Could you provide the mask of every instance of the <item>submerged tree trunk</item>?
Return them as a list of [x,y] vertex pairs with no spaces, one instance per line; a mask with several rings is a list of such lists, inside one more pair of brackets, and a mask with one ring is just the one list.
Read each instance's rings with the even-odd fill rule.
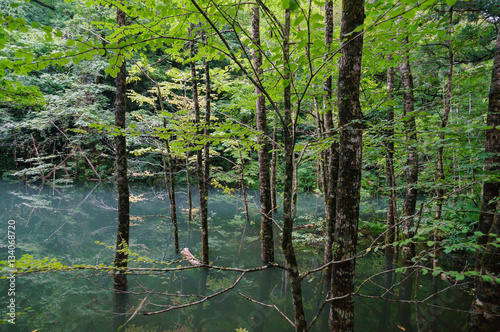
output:
[[[339,153],[338,189],[337,193],[335,239],[338,246],[334,256],[335,260],[347,260],[343,262],[335,264],[332,271],[331,292],[333,297],[340,297],[354,292],[355,261],[357,240],[362,162],[362,116],[359,98],[363,41],[363,32],[354,30],[364,24],[364,0],[342,0],[341,34],[342,46],[342,55],[339,61],[339,73],[337,97],[338,101],[339,136],[340,140]],[[330,311],[330,331],[354,331],[354,305],[352,296],[349,295],[341,299],[334,301]]]
[[[114,137],[116,160],[115,172],[118,195],[118,226],[116,242],[116,251],[114,261],[114,266],[118,268],[123,268],[127,267],[130,219],[129,208],[129,191],[127,171],[127,158],[126,135],[122,133]],[[124,58],[116,77],[115,126],[125,131],[126,125],[126,80],[127,74],[126,61]],[[127,291],[127,276],[121,271],[115,271],[114,278],[114,288],[118,291]],[[126,14],[117,8],[116,21],[119,26],[126,26]]]
[[[389,245],[395,242],[396,228],[396,215],[397,211],[396,204],[395,181],[394,166],[394,107],[389,105],[387,112],[387,129],[385,134],[386,136],[386,170],[387,184],[389,191],[389,196],[387,204],[387,213],[386,228],[385,243]],[[390,67],[387,71],[387,79],[388,101],[393,101],[394,99],[393,95],[394,89],[394,68]],[[388,60],[391,59],[390,55]]]
[[[292,239],[293,226],[292,203],[293,196],[294,150],[295,141],[292,118],[291,99],[291,84],[287,84],[284,89],[284,121],[283,125],[284,135],[285,165],[285,173],[283,199],[283,228],[282,247],[286,262],[291,284],[294,318],[297,331],[306,331],[307,327],[304,313],[302,296],[301,283],[296,257],[294,251]],[[285,9],[285,21],[283,35],[283,54],[285,66],[285,80],[290,81],[291,75],[289,67],[289,43],[291,19],[290,18],[290,8]]]
[[[492,280],[486,280],[480,277],[476,278],[476,293],[473,301],[472,316],[472,327],[479,331],[496,331],[500,325],[500,287],[495,279],[500,277],[500,267],[499,263],[500,251],[496,242],[497,237],[500,233],[500,217],[499,213],[500,181],[496,179],[487,179],[483,184],[483,194],[479,224],[479,230],[485,234],[494,234],[494,236],[483,235],[479,240],[480,244],[485,244],[485,250],[482,256],[478,256],[481,275],[488,275]],[[485,150],[488,155],[484,168],[488,176],[500,174],[500,30],[499,28],[496,44],[491,85],[489,95],[489,102],[487,120],[487,126],[494,127],[486,132]]]
[[[269,145],[267,125],[267,116],[265,108],[265,97],[257,86],[255,86],[256,104],[256,116],[257,130],[262,133],[258,136],[259,147],[258,155],[259,169],[260,209],[261,217],[261,229],[260,233],[261,241],[261,261],[264,266],[274,261],[273,229],[272,226],[272,210],[271,185],[269,161]],[[259,5],[257,4],[252,7],[251,19],[252,41],[254,45],[253,60],[254,69],[257,75],[257,80],[261,81],[263,76],[262,63],[262,54],[260,48],[260,12]]]
[[[415,114],[414,111],[414,104],[413,81],[410,64],[408,45],[407,46],[401,70],[402,82],[404,93],[403,97],[404,101],[404,114],[405,118],[404,122],[405,128],[407,146],[406,175],[406,193],[403,204],[403,209],[402,213],[403,217],[402,229],[403,241],[413,237],[414,217],[416,209],[417,194],[418,170],[417,138]],[[415,245],[412,241],[410,244],[404,246],[402,250],[404,259],[408,261],[415,256]],[[408,44],[408,36],[406,40]]]

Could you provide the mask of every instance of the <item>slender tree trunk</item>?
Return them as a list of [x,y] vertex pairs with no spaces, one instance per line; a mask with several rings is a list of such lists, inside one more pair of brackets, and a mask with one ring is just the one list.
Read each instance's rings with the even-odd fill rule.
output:
[[[500,325],[500,288],[494,278],[500,278],[500,267],[499,263],[500,251],[496,242],[497,237],[500,233],[500,216],[499,212],[500,180],[496,179],[487,179],[483,184],[483,194],[479,224],[479,230],[485,234],[494,234],[494,236],[483,235],[478,241],[486,246],[484,253],[480,257],[480,274],[489,276],[494,280],[488,281],[482,278],[476,278],[476,293],[473,301],[472,316],[472,327],[479,331],[496,331]],[[487,126],[494,128],[487,130],[486,135],[485,150],[488,155],[484,168],[487,176],[500,174],[500,30],[499,28],[496,44],[491,85],[489,95],[489,102],[487,120]]]
[[[166,187],[169,195],[171,221],[173,225],[174,231],[174,246],[176,254],[180,253],[178,234],[178,227],[176,210],[175,187],[175,159],[171,153],[168,138],[164,140],[161,140],[159,144],[161,151],[164,166]],[[157,83],[158,98],[160,106],[162,112],[164,113],[163,100],[160,87]],[[167,168],[164,155],[162,142],[164,141],[165,143],[167,153],[168,165],[168,177],[167,174]],[[167,123],[166,118],[163,118],[163,128],[166,129],[167,127]]]
[[[265,97],[256,85],[255,89],[256,101],[256,114],[257,130],[261,133],[258,139],[260,147],[258,152],[259,172],[260,205],[261,215],[261,261],[264,266],[274,261],[273,229],[272,226],[272,210],[271,185],[269,161],[269,145],[267,125],[267,116],[265,108]],[[260,48],[260,12],[259,5],[257,4],[252,7],[251,19],[252,39],[254,45],[253,60],[254,69],[257,75],[257,80],[261,81],[263,76],[262,63],[262,54]]]
[[189,151],[186,151],[186,170],[187,186],[188,206],[188,222],[190,222],[193,220],[192,213],[192,203],[191,184],[191,176],[189,158]]
[[[200,208],[201,236],[202,248],[202,262],[207,265],[209,261],[208,248],[208,229],[207,225],[208,221],[207,214],[207,199],[205,185],[206,185],[204,171],[205,171],[203,159],[205,150],[205,145],[197,149],[197,164],[196,171],[198,180],[198,184]],[[195,117],[195,123],[197,127],[197,131],[198,135],[202,134],[198,90],[197,76],[195,63],[192,61],[190,62],[193,96],[193,101]],[[190,49],[191,57],[194,57],[196,53],[194,42],[190,42]],[[192,35],[195,35],[195,27],[192,23],[191,28]],[[207,94],[210,93],[208,89]]]
[[[332,261],[333,257],[332,246],[333,248],[336,218],[336,210],[338,171],[339,159],[337,143],[331,143],[330,147],[324,154],[324,173],[323,177],[324,187],[326,227],[325,228],[325,238],[324,261],[325,264]],[[333,81],[333,76],[327,76],[323,84],[323,89],[325,93],[323,101],[323,107],[325,114],[324,123],[327,137],[334,138],[333,107],[333,91],[332,87]],[[326,2],[325,7],[325,26],[324,41],[329,51],[333,40],[333,1],[331,0]],[[325,269],[325,275],[329,280],[331,277],[332,268]],[[325,61],[330,57],[329,52],[325,56]]]
[[[402,83],[404,91],[404,112],[405,118],[404,122],[405,128],[407,146],[406,175],[406,193],[403,204],[403,217],[402,230],[403,240],[409,239],[414,236],[412,229],[414,225],[414,217],[416,209],[417,194],[418,170],[417,137],[414,107],[413,80],[412,77],[409,56],[408,46],[405,51],[405,55],[401,69]],[[404,259],[408,261],[415,256],[415,244],[411,243],[402,248]],[[408,36],[406,40],[408,44]]]
[[442,209],[444,199],[445,191],[443,187],[445,178],[444,165],[443,159],[445,135],[444,130],[446,128],[451,110],[452,94],[453,69],[454,61],[454,55],[452,45],[452,38],[453,10],[453,6],[451,6],[449,12],[449,31],[450,39],[448,42],[449,64],[448,69],[448,79],[446,93],[444,100],[444,112],[441,118],[441,131],[439,135],[439,145],[437,153],[437,173],[438,177],[437,182],[438,182],[436,210],[435,219],[437,220],[441,219]]
[[[292,218],[295,219],[297,211],[298,190],[298,163],[296,163],[296,159],[295,154],[292,155],[294,164],[293,175],[292,196]],[[295,128],[295,123],[291,125]]]
[[[249,225],[250,223],[249,208],[248,203],[245,186],[245,182],[244,175],[245,175],[244,170],[244,165],[243,156],[241,150],[239,151],[240,161],[240,186],[243,196],[243,200],[245,213],[246,221],[246,225]],[[264,263],[262,264],[266,264],[268,263]]]
[[[362,31],[353,31],[364,23],[364,0],[343,0],[341,25],[342,55],[339,61],[339,74],[337,95],[338,103],[339,135],[340,140],[339,149],[339,166],[337,187],[335,241],[338,246],[334,256],[335,260],[347,260],[343,262],[335,264],[332,270],[331,292],[333,297],[343,296],[354,292],[355,257],[356,253],[358,226],[362,163],[362,116],[359,98],[363,42],[363,36]],[[330,311],[330,331],[354,331],[354,305],[352,296],[348,295],[347,297],[334,301]]]
[[271,161],[271,177],[270,181],[271,193],[272,219],[277,211],[277,205],[278,207],[277,200],[277,166],[278,154],[277,147],[275,143],[277,139],[276,126],[276,122],[273,125],[273,144],[272,142],[273,150],[271,156],[272,156]]
[[[296,257],[294,251],[292,239],[293,225],[292,205],[293,187],[294,162],[293,158],[295,141],[292,118],[291,99],[291,85],[287,84],[284,89],[284,129],[285,171],[283,202],[283,227],[282,248],[286,259],[287,269],[290,278],[292,294],[294,314],[294,318],[297,331],[306,331],[307,327],[304,313],[302,296],[301,283]],[[285,66],[285,79],[290,83],[291,74],[289,68],[289,43],[291,19],[290,18],[290,8],[285,9],[285,21],[283,35],[283,54]]]
[[[116,160],[115,172],[118,195],[118,227],[116,243],[116,250],[114,262],[114,266],[118,268],[123,268],[127,267],[130,219],[129,208],[129,191],[127,171],[127,155],[126,138],[125,134],[121,134],[114,137]],[[126,61],[124,58],[116,77],[115,124],[116,127],[124,130],[126,127],[126,78],[127,74]],[[114,278],[114,288],[118,291],[127,291],[127,276],[121,271],[115,271]],[[126,26],[126,14],[117,8],[116,21],[119,26]]]
[[[201,233],[202,241],[202,262],[205,264],[209,264],[209,254],[208,231],[208,192],[210,172],[210,153],[209,132],[211,112],[211,100],[210,96],[211,92],[210,67],[210,62],[205,59],[205,87],[206,91],[205,102],[206,106],[205,108],[204,139],[206,140],[203,151],[203,199],[200,198]],[[206,36],[204,33],[203,38],[206,43]]]
[[[389,245],[395,242],[396,226],[396,210],[397,212],[396,203],[395,183],[394,164],[394,107],[389,105],[387,112],[387,118],[386,143],[386,171],[387,183],[389,191],[389,196],[387,206],[387,214],[386,227],[387,229],[385,239],[385,243]],[[387,78],[388,100],[393,101],[394,83],[394,68],[390,67],[387,71]],[[389,55],[389,62],[391,58]]]
[[171,218],[172,223],[174,228],[174,245],[176,254],[179,254],[180,250],[179,246],[178,227],[176,209],[175,186],[175,159],[172,155],[170,149],[169,143],[167,138],[167,140],[165,140],[168,160],[169,166],[169,180],[167,185],[169,189],[170,212]]

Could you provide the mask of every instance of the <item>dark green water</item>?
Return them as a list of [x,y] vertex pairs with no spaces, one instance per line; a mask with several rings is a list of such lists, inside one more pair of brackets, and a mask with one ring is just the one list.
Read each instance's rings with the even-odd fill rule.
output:
[[[207,301],[200,305],[151,316],[140,315],[145,311],[155,311],[188,301],[200,300],[199,293],[211,294],[229,286],[239,277],[240,273],[213,271],[209,273],[205,289],[200,283],[200,270],[188,270],[152,275],[129,275],[130,294],[125,298],[117,298],[112,290],[112,279],[107,273],[92,271],[37,273],[19,276],[16,281],[16,324],[0,324],[1,331],[114,331],[140,309],[121,331],[234,331],[238,328],[245,328],[249,331],[293,331],[293,327],[275,310],[248,301],[238,293],[278,306],[287,317],[293,317],[287,277],[282,270],[276,270],[246,274],[236,288]],[[8,258],[7,236],[8,220],[14,220],[16,228],[16,259],[27,253],[37,259],[56,258],[65,265],[84,264],[112,265],[114,254],[107,246],[114,246],[116,231],[115,191],[111,185],[84,186],[61,189],[32,187],[2,183],[0,195],[0,261]],[[410,276],[387,274],[376,277],[359,291],[362,295],[379,297],[388,288],[387,297],[396,300],[404,297],[404,290],[412,285],[411,294],[421,301],[437,290],[439,294],[421,304],[392,302],[378,298],[356,297],[356,330],[361,331],[466,331],[467,312],[471,301],[466,289],[449,288],[450,282],[441,280],[433,288],[431,277],[414,274]],[[229,196],[213,190],[209,200],[210,219],[209,224],[210,258],[214,265],[236,267],[255,267],[260,265],[259,227],[257,223],[246,226],[242,201],[239,195]],[[173,262],[182,258],[174,254],[172,225],[169,221],[168,197],[163,189],[145,186],[136,186],[131,189],[134,198],[131,207],[131,251],[157,261]],[[179,189],[178,201],[180,245],[198,256],[201,248],[198,222],[187,223],[187,196],[184,189]],[[303,294],[307,320],[311,320],[326,295],[321,289],[321,276],[317,273],[303,281]],[[302,271],[321,265],[323,248],[303,243],[314,241],[318,237],[313,230],[300,230],[299,234],[309,234],[296,250]],[[379,251],[357,261],[357,283],[388,268],[384,251]],[[305,224],[321,217],[321,197],[303,194],[299,196],[298,223]],[[7,319],[9,282],[3,279],[0,285],[1,319]],[[258,220],[258,200],[254,193],[249,194],[252,220]],[[327,309],[311,331],[327,331]],[[284,262],[277,239],[277,261]],[[132,262],[131,266],[150,266],[151,264]],[[176,262],[168,267],[175,267],[185,263]],[[157,262],[156,267],[167,267]],[[178,295],[195,295],[191,297],[182,297]],[[198,202],[194,194],[194,206]]]

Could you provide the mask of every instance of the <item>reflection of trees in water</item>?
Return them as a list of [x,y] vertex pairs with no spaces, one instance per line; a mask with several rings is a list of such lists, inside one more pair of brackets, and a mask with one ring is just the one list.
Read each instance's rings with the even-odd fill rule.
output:
[[[207,326],[230,326],[264,331],[275,326],[292,327],[281,314],[291,317],[289,285],[285,270],[275,267],[271,271],[249,272],[213,271],[207,276],[205,292],[201,291],[200,272],[191,269],[167,272],[165,268],[175,268],[181,263],[165,266],[155,262],[157,272],[148,270],[149,263],[132,261],[129,279],[129,302],[125,317],[127,321],[144,298],[148,296],[137,315],[126,325],[147,326],[164,325],[192,327],[201,322]],[[35,257],[56,256],[66,263],[111,264],[112,250],[93,244],[95,238],[109,244],[115,229],[114,213],[93,204],[93,199],[112,205],[106,198],[110,195],[106,188],[61,190],[61,195],[48,193],[49,187],[40,192],[32,190],[31,201],[40,200],[44,203],[33,211],[31,221],[19,224],[31,244],[25,245]],[[402,290],[400,274],[380,272],[395,270],[398,265],[390,265],[391,260],[380,250],[363,259],[364,251],[359,250],[357,286],[369,279],[357,292],[357,321],[361,320],[360,325],[379,326],[381,320],[393,327],[396,323],[397,307],[409,307],[408,330],[415,327],[415,318],[419,318],[421,330],[429,322],[436,322],[440,326],[443,318],[450,322],[451,312],[440,307],[460,308],[460,301],[445,302],[450,290],[442,291],[451,283],[439,280],[440,294],[425,300],[433,292],[429,275],[415,277],[412,285],[413,295],[417,292],[417,303],[412,295],[402,303],[398,297]],[[131,250],[143,256],[170,262],[179,258],[174,255],[173,241],[168,220],[168,202],[157,199],[154,193],[135,189],[135,194],[148,198],[132,204],[132,212],[135,216]],[[228,219],[228,213],[237,213],[236,208],[221,200],[212,207],[219,207],[221,211],[215,210],[211,222],[215,265],[221,266],[256,266],[259,260],[258,228],[248,224],[242,247],[241,236],[246,223],[243,217]],[[93,271],[89,277],[97,286],[87,283],[80,294],[61,304],[66,307],[79,305],[72,317],[77,321],[84,321],[83,316],[94,315],[98,320],[113,316],[116,311],[109,274]],[[312,322],[318,310],[323,306],[323,313],[318,317],[312,330],[321,329],[325,322],[327,293],[320,291],[320,272],[303,277],[304,301],[308,322]],[[46,293],[46,298],[57,296],[69,298],[75,292],[76,278],[65,279],[52,273],[50,279],[43,275],[33,275],[31,295],[26,295],[26,303],[33,303],[36,307],[38,286],[43,279],[45,287],[63,287],[66,293]],[[195,255],[199,252],[199,242],[196,227],[191,226],[188,234],[185,213],[180,216],[180,240],[182,245],[190,248]],[[308,267],[319,266],[322,259],[320,252],[310,248],[306,256],[299,252],[299,265]],[[14,207],[29,201],[18,195],[9,195],[9,200],[3,200],[3,206]],[[185,304],[174,313],[174,308],[156,318],[143,315],[144,313]],[[373,307],[380,312],[371,314],[362,303],[367,295],[373,296]],[[200,301],[206,297],[210,297],[198,304],[201,308],[189,308],[189,303]],[[152,276],[136,276],[137,273],[160,273]],[[25,209],[18,214],[28,216],[32,210]],[[45,309],[38,307],[38,313],[46,315]],[[241,246],[240,258],[233,256]],[[377,284],[378,292],[367,286]],[[242,294],[257,302],[252,302],[237,293]],[[459,299],[464,296],[459,293],[453,299]],[[26,191],[20,191],[22,195],[29,196]],[[241,278],[233,288],[226,290]],[[238,315],[230,319],[227,314]],[[374,248],[375,243],[365,245]]]

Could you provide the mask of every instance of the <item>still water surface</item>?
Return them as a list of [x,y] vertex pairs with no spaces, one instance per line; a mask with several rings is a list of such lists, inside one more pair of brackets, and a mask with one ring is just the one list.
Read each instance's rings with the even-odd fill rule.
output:
[[[289,286],[286,275],[281,269],[247,274],[235,288],[197,306],[151,316],[140,315],[145,311],[155,311],[188,301],[201,300],[200,294],[211,294],[231,285],[241,274],[233,272],[210,271],[205,288],[200,282],[201,271],[196,269],[150,275],[130,275],[129,280],[130,295],[117,298],[112,290],[112,278],[106,273],[95,271],[79,271],[31,274],[19,276],[16,281],[16,324],[0,324],[1,331],[115,331],[126,322],[121,331],[234,331],[238,328],[245,328],[249,331],[293,331],[291,325],[275,310],[251,302],[239,294],[276,305],[288,317],[293,318]],[[37,259],[56,258],[65,265],[86,264],[112,265],[114,254],[110,247],[114,246],[116,231],[116,193],[112,185],[76,186],[66,188],[38,187],[1,183],[0,202],[1,230],[0,260],[7,260],[7,220],[16,221],[17,260],[27,253]],[[433,285],[429,276],[387,273],[376,277],[359,292],[364,296],[356,296],[356,331],[465,331],[470,301],[467,289],[447,288],[451,283],[442,280]],[[209,225],[210,258],[214,265],[236,267],[255,267],[260,265],[260,252],[257,197],[255,193],[248,193],[252,224],[245,225],[243,202],[238,194],[231,196],[213,190],[209,199]],[[163,262],[173,262],[169,267],[186,265],[174,251],[172,226],[170,222],[168,197],[162,188],[145,186],[132,186],[130,249],[139,256],[157,261],[156,267],[167,267]],[[177,197],[180,245],[198,256],[201,248],[198,221],[187,223],[187,197],[185,188],[180,188]],[[319,230],[307,229],[298,231],[303,237],[302,245],[296,249],[302,271],[321,265],[322,248],[313,244]],[[309,323],[327,294],[321,288],[321,274],[303,280],[303,294],[306,313]],[[357,261],[357,285],[368,277],[393,267],[382,250]],[[322,198],[310,194],[301,194],[297,210],[297,224],[307,224],[322,217]],[[8,298],[8,283],[3,279],[0,286],[1,319],[6,318]],[[327,312],[326,308],[311,331],[327,331]],[[395,302],[416,295],[420,301],[437,291],[438,295],[420,304]],[[283,262],[283,256],[276,240],[277,261]],[[143,262],[132,262],[131,266],[152,266]],[[390,301],[366,296],[378,297],[385,292]],[[194,206],[198,204],[193,190]]]

